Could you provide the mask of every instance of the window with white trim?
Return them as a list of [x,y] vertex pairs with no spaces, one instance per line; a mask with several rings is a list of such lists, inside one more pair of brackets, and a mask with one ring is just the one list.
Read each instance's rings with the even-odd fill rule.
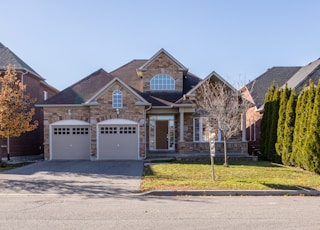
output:
[[43,91],[44,100],[47,100],[48,98],[48,92],[47,91]]
[[212,124],[213,120],[214,119],[207,117],[195,117],[194,120],[194,142],[205,142],[209,141],[209,137],[212,131],[212,129],[210,126],[210,121]]
[[112,96],[112,107],[115,108],[122,108],[123,101],[122,100],[122,92],[118,89],[116,90],[114,90]]
[[173,78],[170,75],[166,74],[157,74],[151,79],[150,84],[150,89],[153,90],[175,90],[175,82]]

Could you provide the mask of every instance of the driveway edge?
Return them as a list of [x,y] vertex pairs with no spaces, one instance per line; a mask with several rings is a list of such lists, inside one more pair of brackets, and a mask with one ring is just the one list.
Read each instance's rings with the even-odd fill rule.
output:
[[320,196],[320,191],[318,190],[190,190],[186,191],[182,190],[152,190],[154,191],[149,191],[141,194],[141,195],[148,196]]

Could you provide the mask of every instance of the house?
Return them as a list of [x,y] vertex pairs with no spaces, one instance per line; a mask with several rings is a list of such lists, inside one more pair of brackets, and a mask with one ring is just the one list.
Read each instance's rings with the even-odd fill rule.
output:
[[240,90],[243,95],[243,97],[252,102],[255,105],[249,109],[246,114],[246,119],[247,131],[246,138],[249,142],[249,152],[251,153],[255,149],[259,148],[260,135],[260,127],[262,116],[263,116],[265,95],[269,87],[273,84],[277,87],[281,88],[286,86],[290,88],[295,88],[298,94],[302,90],[304,85],[308,85],[311,79],[316,85],[320,77],[320,59],[318,59],[305,66],[301,67],[273,67],[269,69],[264,73],[257,78],[246,85]]
[[[43,77],[42,77],[8,48],[1,43],[0,44],[0,72],[3,74],[9,64],[13,66],[16,70],[18,79],[24,84],[26,85],[26,93],[30,95],[30,97],[35,99],[38,103],[52,96],[59,91],[47,83]],[[7,144],[7,140],[2,140],[3,154],[7,155],[7,148],[10,152],[10,156],[16,156],[37,155],[43,153],[43,114],[40,108],[36,108],[35,111],[34,119],[39,121],[39,125],[37,129],[31,132],[24,133],[20,137],[10,138],[10,140]]]
[[[208,136],[208,118],[195,115],[195,105],[192,101],[193,93],[203,81],[192,73],[181,63],[165,50],[161,49],[149,59],[143,60],[134,60],[109,73],[100,69],[57,94],[43,103],[36,105],[43,108],[44,116],[44,134],[45,158],[49,160],[71,159],[98,160],[113,160],[118,159],[133,160],[146,158],[148,153],[196,152],[209,151]],[[247,152],[247,141],[241,141],[241,131],[229,146],[229,151],[240,152]],[[207,78],[226,82],[218,74],[212,72]],[[217,135],[217,142],[221,142],[216,149],[222,151],[221,135]]]

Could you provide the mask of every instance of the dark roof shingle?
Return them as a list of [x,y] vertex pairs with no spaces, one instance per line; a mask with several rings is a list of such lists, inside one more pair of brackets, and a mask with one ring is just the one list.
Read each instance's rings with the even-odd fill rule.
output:
[[59,93],[44,102],[43,104],[81,104],[85,102],[95,95],[95,94],[114,78],[113,76],[102,69],[100,69],[83,79],[71,86],[65,89]]
[[280,87],[284,85],[301,67],[272,67],[253,81],[246,85],[247,89],[251,92],[251,95],[257,108],[260,108],[264,103],[265,95],[268,89],[273,83],[277,86]]
[[1,43],[0,44],[0,69],[2,70],[6,69],[6,68],[9,64],[13,65],[15,69],[20,70],[25,70],[29,72],[43,80],[44,80],[40,75],[22,60],[16,55],[8,48],[6,47]]

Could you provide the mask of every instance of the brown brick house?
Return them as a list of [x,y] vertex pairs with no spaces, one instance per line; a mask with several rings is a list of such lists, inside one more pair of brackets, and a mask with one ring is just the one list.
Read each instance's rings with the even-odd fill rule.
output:
[[[0,43],[0,72],[3,73],[9,64],[13,65],[17,72],[18,77],[22,83],[26,85],[26,93],[30,95],[31,98],[35,98],[38,103],[52,96],[58,92],[55,88],[46,83],[45,79],[42,77],[28,65],[23,61],[8,48]],[[43,114],[41,108],[36,108],[35,111],[34,119],[39,121],[39,125],[37,129],[31,132],[25,133],[21,136],[17,138],[10,138],[9,145],[10,156],[16,156],[37,155],[43,153]],[[2,140],[3,156],[7,154],[7,140]]]
[[301,67],[273,67],[269,69],[264,73],[248,84],[242,87],[241,91],[244,97],[255,105],[249,109],[246,114],[246,119],[247,131],[246,138],[249,142],[249,150],[250,154],[254,149],[259,149],[260,135],[260,125],[264,110],[264,103],[265,95],[269,87],[273,84],[277,87],[285,87],[286,85],[290,88],[295,88],[298,94],[301,91],[304,85],[308,85],[311,79],[316,85],[320,77],[320,59],[318,59],[305,66]]
[[[192,93],[203,81],[193,74],[183,65],[165,50],[161,49],[152,58],[145,60],[134,60],[109,73],[101,69],[95,72],[59,93],[38,106],[43,107],[44,117],[45,159],[83,159],[102,160],[125,159],[144,159],[148,153],[193,152],[208,151],[208,118],[195,115],[195,105],[191,103]],[[246,142],[241,139],[241,132],[229,144],[229,151],[240,152],[247,152]],[[207,78],[213,78],[218,81],[225,81],[213,71]],[[217,150],[222,149],[221,136],[217,135]]]

